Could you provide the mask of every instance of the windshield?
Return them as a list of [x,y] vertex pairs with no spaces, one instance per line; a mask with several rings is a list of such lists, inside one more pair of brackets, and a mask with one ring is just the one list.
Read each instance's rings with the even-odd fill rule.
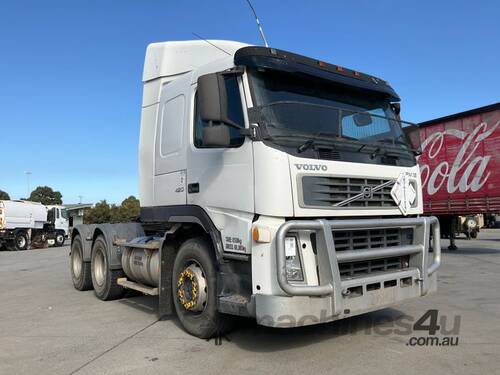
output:
[[380,143],[380,147],[391,145],[401,149],[410,151],[410,147],[401,128],[401,121],[397,120],[388,99],[378,95],[352,89],[325,81],[299,75],[276,71],[265,71],[251,70],[249,76],[254,105],[259,112],[269,134],[271,135],[299,133],[325,137],[341,137],[366,143]]
[[68,219],[68,214],[66,209],[61,209],[61,215],[64,219]]

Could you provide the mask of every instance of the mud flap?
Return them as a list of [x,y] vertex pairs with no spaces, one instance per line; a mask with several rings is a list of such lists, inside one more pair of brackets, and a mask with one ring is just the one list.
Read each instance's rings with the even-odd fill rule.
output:
[[174,315],[175,308],[173,303],[172,282],[173,267],[176,255],[176,250],[174,246],[165,245],[163,241],[160,247],[160,269],[159,292],[159,306],[158,313],[160,319],[163,319],[170,315]]

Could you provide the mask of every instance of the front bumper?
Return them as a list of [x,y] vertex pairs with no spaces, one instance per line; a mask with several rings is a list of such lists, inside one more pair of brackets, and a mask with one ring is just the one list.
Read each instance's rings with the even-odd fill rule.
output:
[[[278,283],[287,296],[281,296],[260,294],[255,296],[256,314],[257,321],[264,326],[286,327],[306,325],[335,320],[390,306],[408,299],[425,295],[436,290],[437,281],[436,272],[441,263],[440,232],[439,223],[436,217],[419,217],[417,218],[337,220],[297,220],[289,221],[281,225],[276,234],[276,260]],[[311,230],[316,231],[317,241],[317,258],[319,285],[299,285],[288,282],[286,275],[285,238],[290,231]],[[413,239],[411,244],[398,246],[341,251],[336,251],[332,231],[370,229],[401,228],[413,227]],[[339,264],[349,262],[388,258],[396,256],[410,256],[408,267],[400,270],[380,272],[364,276],[340,279]],[[433,254],[430,253],[431,231]]]

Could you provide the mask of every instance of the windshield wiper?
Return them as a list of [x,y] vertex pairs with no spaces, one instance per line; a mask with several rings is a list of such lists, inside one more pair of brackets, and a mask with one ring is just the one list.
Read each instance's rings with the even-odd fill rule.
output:
[[335,137],[335,135],[329,133],[319,132],[314,135],[314,136],[310,138],[302,144],[297,147],[297,152],[300,153],[304,152],[313,146],[319,143],[318,141],[322,141],[324,140],[319,137],[327,137],[331,139],[331,137]]

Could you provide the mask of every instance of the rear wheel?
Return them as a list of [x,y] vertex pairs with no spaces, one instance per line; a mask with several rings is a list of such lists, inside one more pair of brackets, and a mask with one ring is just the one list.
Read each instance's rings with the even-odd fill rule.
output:
[[76,235],[73,240],[71,247],[70,265],[72,280],[75,289],[82,291],[92,289],[91,265],[90,262],[85,262],[83,256],[83,250],[82,241],[80,235]]
[[212,247],[204,238],[197,238],[188,240],[182,244],[174,262],[172,286],[174,305],[179,319],[187,332],[201,338],[208,338],[223,334],[231,328],[234,318],[217,312],[217,277]]
[[112,300],[121,298],[124,293],[124,288],[117,284],[117,279],[125,276],[122,270],[110,270],[109,265],[106,246],[107,247],[104,237],[101,235],[96,239],[92,249],[91,266],[91,271],[92,283],[95,294],[100,300]]
[[14,241],[15,249],[18,250],[26,250],[28,247],[28,237],[26,233],[22,231],[16,233]]

